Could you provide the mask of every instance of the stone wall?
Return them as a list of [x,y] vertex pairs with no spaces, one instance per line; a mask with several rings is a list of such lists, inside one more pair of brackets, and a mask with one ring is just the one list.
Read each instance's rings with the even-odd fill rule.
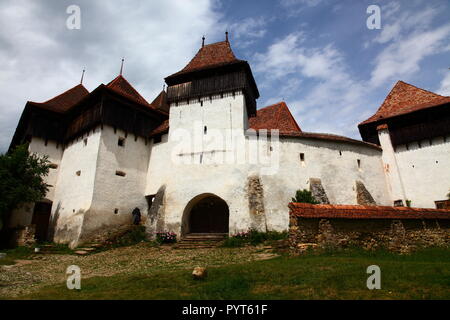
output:
[[450,210],[382,207],[325,205],[318,205],[290,203],[290,233],[289,240],[291,249],[297,252],[302,251],[309,247],[338,248],[357,246],[370,250],[383,247],[393,251],[405,253],[420,247],[441,246],[450,246]]

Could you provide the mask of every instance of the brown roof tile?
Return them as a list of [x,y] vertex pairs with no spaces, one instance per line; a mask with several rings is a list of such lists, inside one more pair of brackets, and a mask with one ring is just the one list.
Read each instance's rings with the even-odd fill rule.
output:
[[164,121],[161,124],[150,133],[150,136],[155,136],[160,134],[167,133],[169,129],[169,121],[168,119]]
[[182,70],[168,77],[168,78],[173,76],[187,73],[221,66],[236,63],[244,61],[236,58],[232,50],[228,41],[223,41],[203,46],[205,47],[200,48],[196,55],[192,59]]
[[153,107],[154,108],[165,112],[169,112],[169,105],[167,99],[167,93],[163,90],[151,103],[151,104]]
[[427,108],[438,106],[446,103],[450,103],[450,97],[445,97],[409,84],[402,81],[398,81],[388,95],[375,114],[366,120],[360,123],[360,125],[377,121],[400,115],[409,113]]
[[346,137],[332,134],[307,132],[302,131],[293,117],[287,105],[283,101],[275,104],[259,109],[256,116],[249,119],[249,128],[257,131],[263,129],[267,129],[269,134],[271,129],[278,129],[280,137],[303,138],[307,138],[332,141],[338,141],[364,145],[379,149],[380,149],[377,145]]
[[63,113],[67,111],[85,97],[89,95],[89,91],[81,84],[76,86],[49,100],[42,103],[30,102],[34,105],[56,112]]
[[269,130],[274,129],[280,130],[280,134],[283,133],[297,133],[301,132],[301,130],[291,113],[285,102],[278,102],[278,103],[265,107],[261,109],[257,110],[257,116],[249,118],[249,127],[256,130],[265,129]]
[[152,107],[138,92],[122,75],[120,75],[105,86],[108,87],[108,88],[137,102],[138,103],[148,106],[148,107]]
[[379,206],[340,205],[316,205],[304,203],[290,203],[289,206],[291,215],[304,218],[327,218],[350,219],[446,219],[450,219],[450,210],[438,209],[401,207]]

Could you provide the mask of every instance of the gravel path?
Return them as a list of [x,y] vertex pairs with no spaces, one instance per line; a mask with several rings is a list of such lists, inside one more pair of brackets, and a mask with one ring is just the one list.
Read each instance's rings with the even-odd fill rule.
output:
[[65,254],[35,254],[28,260],[18,260],[14,266],[0,266],[0,298],[12,298],[19,295],[28,294],[44,286],[59,283],[64,283],[66,279],[65,271],[69,265],[79,265],[83,279],[97,276],[110,276],[121,273],[134,274],[148,274],[164,270],[175,270],[203,266],[208,267],[239,263],[261,259],[263,253],[261,248],[253,247],[235,248],[220,248],[187,250],[173,249],[169,246],[153,247],[146,243],[141,243],[133,246],[117,248],[84,256]]

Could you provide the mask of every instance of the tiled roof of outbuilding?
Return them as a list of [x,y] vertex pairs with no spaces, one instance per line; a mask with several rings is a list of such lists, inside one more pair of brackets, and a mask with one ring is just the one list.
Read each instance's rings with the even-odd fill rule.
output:
[[398,81],[388,95],[375,114],[359,124],[361,125],[389,118],[400,115],[405,114],[424,109],[441,105],[446,103],[450,103],[450,97],[442,96],[432,92],[411,85],[402,81]]
[[326,219],[326,218],[349,219],[443,219],[450,220],[450,210],[425,208],[394,207],[386,206],[372,206],[350,205],[342,205],[322,204],[316,205],[304,203],[290,203],[289,206],[290,210],[290,214],[298,217],[305,218]]

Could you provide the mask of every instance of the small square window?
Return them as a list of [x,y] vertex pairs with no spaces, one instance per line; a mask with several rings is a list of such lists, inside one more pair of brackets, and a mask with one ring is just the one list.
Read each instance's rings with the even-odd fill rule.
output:
[[121,136],[118,140],[118,146],[123,147],[125,146],[125,141],[126,139],[122,137]]
[[115,174],[118,176],[125,177],[126,175],[126,173],[122,171],[117,170]]
[[76,172],[76,175],[79,176],[81,175],[81,170],[80,170]]

